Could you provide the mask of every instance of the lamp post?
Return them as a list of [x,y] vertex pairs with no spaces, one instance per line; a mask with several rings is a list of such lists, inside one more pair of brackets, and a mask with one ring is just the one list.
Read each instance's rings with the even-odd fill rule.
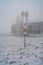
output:
[[28,30],[28,16],[29,14],[27,10],[25,13],[26,23],[24,25],[24,46],[26,49],[26,38],[25,40]]
[[26,26],[28,26],[28,18],[29,14],[27,10],[25,13],[26,22]]
[[22,25],[23,27],[24,17],[24,11],[21,12],[22,20]]
[[[25,38],[27,34],[28,30],[28,13],[27,10],[24,14],[24,12],[20,13],[22,14],[22,22],[23,24],[22,23],[23,26],[24,38],[24,48],[26,48],[26,42]],[[23,23],[24,21],[24,15],[26,19],[26,23]]]

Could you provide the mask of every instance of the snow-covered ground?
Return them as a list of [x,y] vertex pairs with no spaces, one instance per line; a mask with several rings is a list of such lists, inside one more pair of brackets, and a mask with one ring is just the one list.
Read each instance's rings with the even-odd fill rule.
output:
[[26,37],[26,50],[24,47],[24,40],[23,42],[24,38],[22,37],[11,36],[7,37],[8,36],[4,37],[0,37],[0,65],[43,65],[43,37]]

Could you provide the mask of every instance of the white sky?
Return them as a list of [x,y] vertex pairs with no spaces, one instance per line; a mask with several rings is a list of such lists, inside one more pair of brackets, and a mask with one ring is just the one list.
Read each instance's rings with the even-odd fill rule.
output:
[[26,9],[29,13],[29,22],[34,22],[32,21],[36,22],[43,21],[43,0],[0,0],[0,33],[10,33],[11,29],[11,25],[15,23],[16,21],[16,17],[20,15],[21,13],[21,11],[26,11]]

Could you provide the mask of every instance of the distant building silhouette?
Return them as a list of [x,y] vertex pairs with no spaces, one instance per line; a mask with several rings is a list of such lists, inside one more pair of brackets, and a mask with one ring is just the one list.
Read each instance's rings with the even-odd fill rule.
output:
[[[43,34],[43,21],[41,22],[29,23],[28,22],[28,16],[29,14],[26,10],[25,14],[24,12],[21,12],[22,19],[21,21],[20,17],[17,17],[16,22],[16,24],[12,25],[11,28],[11,33],[15,33],[17,35],[22,35],[20,36],[24,35],[23,26],[23,25],[27,24],[25,25],[28,27],[27,36],[30,32],[30,34]],[[26,21],[24,21],[24,15],[26,19]]]
[[[43,22],[36,22],[34,23],[29,23],[28,26],[28,33],[35,34],[43,34]],[[18,24],[14,24],[11,28],[11,32],[14,33],[16,33],[16,35],[23,35],[24,34],[22,26],[22,23],[16,23]]]

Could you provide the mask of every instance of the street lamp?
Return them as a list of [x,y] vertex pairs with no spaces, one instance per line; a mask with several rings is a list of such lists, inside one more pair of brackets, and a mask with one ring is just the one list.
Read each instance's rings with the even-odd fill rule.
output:
[[25,12],[26,13],[22,12],[22,22],[24,22],[24,16],[25,14],[26,22],[27,23],[23,23],[23,27],[24,37],[24,48],[26,48],[26,43],[25,38],[27,34],[28,30],[28,15],[29,15],[27,11]]
[[26,26],[28,26],[28,18],[29,14],[27,10],[25,13],[26,22]]
[[24,18],[24,11],[21,12],[22,20],[22,24],[23,26]]

